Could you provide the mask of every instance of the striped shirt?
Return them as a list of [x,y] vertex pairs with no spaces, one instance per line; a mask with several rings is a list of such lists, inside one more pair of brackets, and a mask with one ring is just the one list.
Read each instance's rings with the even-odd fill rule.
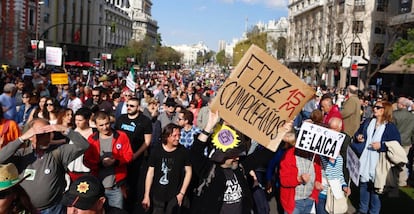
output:
[[328,157],[325,157],[321,156],[322,170],[323,182],[323,190],[319,193],[325,195],[327,194],[328,185],[327,180],[338,180],[342,183],[342,187],[347,186],[347,185],[344,178],[343,171],[343,160],[342,156],[338,155],[334,162],[330,162]]

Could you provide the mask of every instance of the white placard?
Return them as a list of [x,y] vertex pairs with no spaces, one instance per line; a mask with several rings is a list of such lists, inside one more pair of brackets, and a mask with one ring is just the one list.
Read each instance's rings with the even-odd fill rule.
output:
[[24,68],[23,78],[26,76],[32,76],[32,72],[30,68]]
[[58,47],[46,47],[46,63],[47,65],[62,66],[62,48]]
[[345,138],[345,134],[317,125],[308,122],[304,122],[301,127],[296,143],[295,147],[303,150],[311,152],[328,157],[332,158],[336,158],[339,153],[341,147]]
[[351,148],[352,147],[348,147],[347,150],[346,168],[348,169],[350,178],[357,187],[359,183],[359,179],[360,175],[359,173],[360,167],[360,162],[358,157],[355,153]]

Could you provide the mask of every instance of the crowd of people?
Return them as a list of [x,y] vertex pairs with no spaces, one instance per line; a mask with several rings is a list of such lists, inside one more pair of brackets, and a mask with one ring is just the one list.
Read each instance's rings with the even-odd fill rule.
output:
[[[52,85],[49,73],[34,71],[30,74],[12,73],[3,73],[0,84],[0,183],[0,213],[155,213],[270,213],[268,197],[276,197],[278,213],[294,214],[313,213],[331,213],[331,192],[338,199],[358,194],[357,213],[379,213],[381,209],[381,194],[395,194],[397,187],[410,185],[414,178],[412,171],[414,151],[411,145],[414,141],[414,107],[412,98],[385,94],[377,95],[370,90],[362,91],[352,84],[342,90],[315,85],[315,96],[307,102],[298,116],[282,128],[288,131],[276,152],[271,152],[233,127],[232,122],[220,120],[219,113],[210,111],[209,106],[226,76],[220,72],[209,71],[197,73],[180,70],[135,73],[135,88],[127,84],[128,71],[122,71],[99,74],[69,72],[69,83],[64,85]],[[344,133],[346,137],[337,158],[324,157],[295,147],[297,133],[304,121]],[[236,147],[223,151],[213,145],[212,138],[218,126],[225,125],[234,131],[240,141]],[[351,193],[350,178],[346,165],[348,148],[352,149],[360,160],[358,188]]]

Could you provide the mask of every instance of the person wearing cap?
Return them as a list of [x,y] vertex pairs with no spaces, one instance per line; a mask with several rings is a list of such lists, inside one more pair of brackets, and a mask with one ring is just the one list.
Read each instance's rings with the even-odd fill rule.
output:
[[[247,173],[261,165],[266,163],[272,158],[274,153],[266,149],[257,150],[251,154],[240,159],[240,156],[248,151],[248,146],[249,140],[240,133],[238,137],[241,142],[236,147],[223,151],[218,148],[211,151],[208,157],[204,155],[205,149],[212,140],[210,134],[218,121],[219,117],[217,112],[210,112],[207,124],[195,140],[191,148],[190,157],[194,176],[200,177],[200,182],[193,196],[191,207],[191,213],[201,214],[220,213],[250,213],[253,208],[252,201],[252,197],[246,177],[250,176]],[[287,130],[292,128],[293,121],[290,121],[282,128]]]
[[0,96],[0,103],[2,106],[3,112],[3,116],[5,119],[14,120],[16,119],[17,112],[16,109],[16,102],[14,97],[15,85],[11,83],[7,83],[4,87],[3,89],[3,93]]
[[353,136],[358,129],[360,125],[361,121],[361,102],[358,97],[358,89],[357,87],[353,85],[349,85],[347,89],[347,97],[343,105],[343,107],[341,111],[342,119],[343,117],[344,132],[350,136]]
[[177,206],[182,208],[184,204],[184,197],[186,194],[192,175],[192,168],[190,164],[189,154],[187,150],[179,143],[181,127],[175,124],[170,123],[164,128],[162,135],[161,145],[154,147],[149,158],[148,165],[149,165],[146,176],[144,198],[142,201],[143,208],[147,210],[152,206],[153,210],[152,214],[161,214],[165,213],[169,214],[176,213],[172,211],[177,208]]
[[29,213],[34,214],[38,213],[36,207],[32,204],[29,196],[25,190],[19,184],[28,177],[19,178],[18,171],[15,165],[11,163],[7,164],[0,164],[0,213],[6,213],[4,214],[15,213]]
[[175,111],[176,109],[176,105],[177,105],[173,98],[167,98],[165,102],[164,103],[164,110],[158,117],[158,119],[161,123],[161,127],[162,129],[168,125],[170,123],[175,123],[177,122],[177,118],[178,116]]
[[[62,125],[50,125],[47,120],[40,118],[35,118],[29,124],[29,129],[16,140],[8,144],[0,150],[0,163],[4,163],[7,161],[12,160],[19,170],[20,177],[31,175],[20,184],[31,197],[32,202],[39,210],[41,214],[46,213],[62,213],[63,206],[59,203],[63,194],[65,186],[65,166],[85,152],[89,145],[85,138],[77,132]],[[58,146],[49,145],[53,136],[52,132],[60,132],[71,140],[74,144],[65,144]],[[30,141],[28,145],[26,141]]]
[[73,182],[71,184],[68,191],[64,193],[64,195],[61,203],[66,207],[66,214],[79,214],[83,213],[94,214],[127,214],[127,212],[123,210],[116,207],[105,206],[106,199],[105,196],[105,189],[100,181],[95,177],[91,175],[85,175],[80,177]]

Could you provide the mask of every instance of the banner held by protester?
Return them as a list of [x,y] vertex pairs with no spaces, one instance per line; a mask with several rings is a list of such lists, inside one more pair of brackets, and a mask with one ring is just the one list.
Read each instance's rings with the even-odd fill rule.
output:
[[257,46],[252,45],[235,68],[231,75],[226,79],[219,92],[212,102],[211,107],[212,111],[219,110],[220,116],[222,118],[244,134],[255,140],[270,150],[275,151],[279,145],[286,131],[282,128],[285,123],[291,120],[299,113],[306,102],[311,99],[315,91],[287,68],[271,56]]
[[360,175],[359,173],[360,169],[360,162],[358,157],[353,150],[349,147],[348,146],[347,150],[346,168],[347,168],[349,172],[349,175],[354,184],[357,186],[359,185],[359,181]]
[[340,151],[342,145],[345,138],[345,134],[340,132],[335,131],[309,122],[304,122],[301,127],[296,143],[295,147],[303,150],[311,152],[328,157],[332,158],[336,158]]

